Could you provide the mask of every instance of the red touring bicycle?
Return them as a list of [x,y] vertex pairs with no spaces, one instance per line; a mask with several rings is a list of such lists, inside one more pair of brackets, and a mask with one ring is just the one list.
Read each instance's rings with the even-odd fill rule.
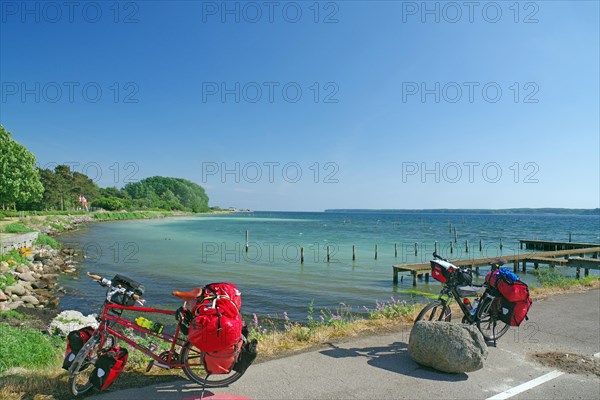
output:
[[[203,360],[204,354],[190,342],[182,331],[183,321],[183,316],[174,311],[144,307],[145,301],[134,292],[118,285],[113,286],[111,281],[89,273],[86,275],[95,280],[102,286],[107,287],[107,299],[104,304],[99,320],[99,325],[90,338],[76,355],[68,370],[69,378],[69,386],[73,395],[81,394],[90,390],[94,385],[90,381],[90,374],[102,350],[116,345],[119,340],[124,342],[143,353],[152,359],[147,368],[147,372],[154,366],[168,369],[181,368],[189,379],[207,388],[227,386],[240,378],[243,374],[232,370],[229,374],[211,375],[205,371]],[[144,328],[132,320],[123,318],[122,313],[127,310],[142,313],[173,315],[178,319],[174,334],[160,333]],[[169,350],[158,352],[157,347],[151,348],[138,343],[133,339],[138,335],[126,334],[123,328],[127,328],[169,344]],[[188,292],[173,291],[172,294],[184,301],[184,307],[203,292],[200,287]],[[131,299],[131,303],[136,305],[128,305],[116,304],[113,299],[115,294]],[[247,338],[243,336],[243,341],[247,343]]]

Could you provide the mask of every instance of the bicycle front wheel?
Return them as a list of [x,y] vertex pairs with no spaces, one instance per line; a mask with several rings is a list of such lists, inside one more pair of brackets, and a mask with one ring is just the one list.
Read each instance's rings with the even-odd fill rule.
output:
[[90,390],[94,386],[90,381],[90,375],[94,367],[95,358],[99,349],[100,336],[95,335],[89,339],[77,354],[69,370],[69,379],[68,384],[72,394],[75,396],[82,394]]
[[236,381],[242,376],[242,374],[232,370],[229,374],[219,374],[211,375],[206,372],[203,360],[204,354],[196,347],[188,341],[183,346],[180,355],[180,363],[184,365],[182,368],[187,377],[193,381],[208,388],[220,387],[227,386]]
[[498,316],[501,311],[501,298],[496,297],[492,298],[487,298],[482,301],[477,310],[477,325],[482,334],[487,341],[494,341],[498,339],[502,336],[509,330],[510,326],[498,318]]
[[451,311],[449,306],[444,302],[440,300],[435,301],[430,303],[426,306],[422,310],[417,317],[415,321],[438,321],[451,322]]

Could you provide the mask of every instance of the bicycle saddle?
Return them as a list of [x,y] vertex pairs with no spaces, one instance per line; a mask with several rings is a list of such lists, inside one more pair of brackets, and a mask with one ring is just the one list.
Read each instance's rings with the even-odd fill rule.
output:
[[198,287],[186,292],[177,291],[173,291],[172,294],[173,295],[185,301],[190,301],[202,295],[203,289]]

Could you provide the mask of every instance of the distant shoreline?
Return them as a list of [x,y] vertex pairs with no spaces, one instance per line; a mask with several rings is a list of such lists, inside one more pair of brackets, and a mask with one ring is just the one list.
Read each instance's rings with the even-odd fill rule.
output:
[[327,209],[323,211],[326,213],[339,213],[390,214],[415,214],[419,213],[442,214],[525,214],[577,215],[600,215],[600,208],[592,209],[549,208],[510,208],[508,209]]

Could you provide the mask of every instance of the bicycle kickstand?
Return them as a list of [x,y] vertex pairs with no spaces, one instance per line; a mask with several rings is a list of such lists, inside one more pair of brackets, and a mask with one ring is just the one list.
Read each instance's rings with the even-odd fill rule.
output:
[[203,399],[205,392],[206,387],[206,383],[208,379],[211,374],[209,373],[208,372],[204,380],[202,387],[200,398],[199,400],[203,400]]

